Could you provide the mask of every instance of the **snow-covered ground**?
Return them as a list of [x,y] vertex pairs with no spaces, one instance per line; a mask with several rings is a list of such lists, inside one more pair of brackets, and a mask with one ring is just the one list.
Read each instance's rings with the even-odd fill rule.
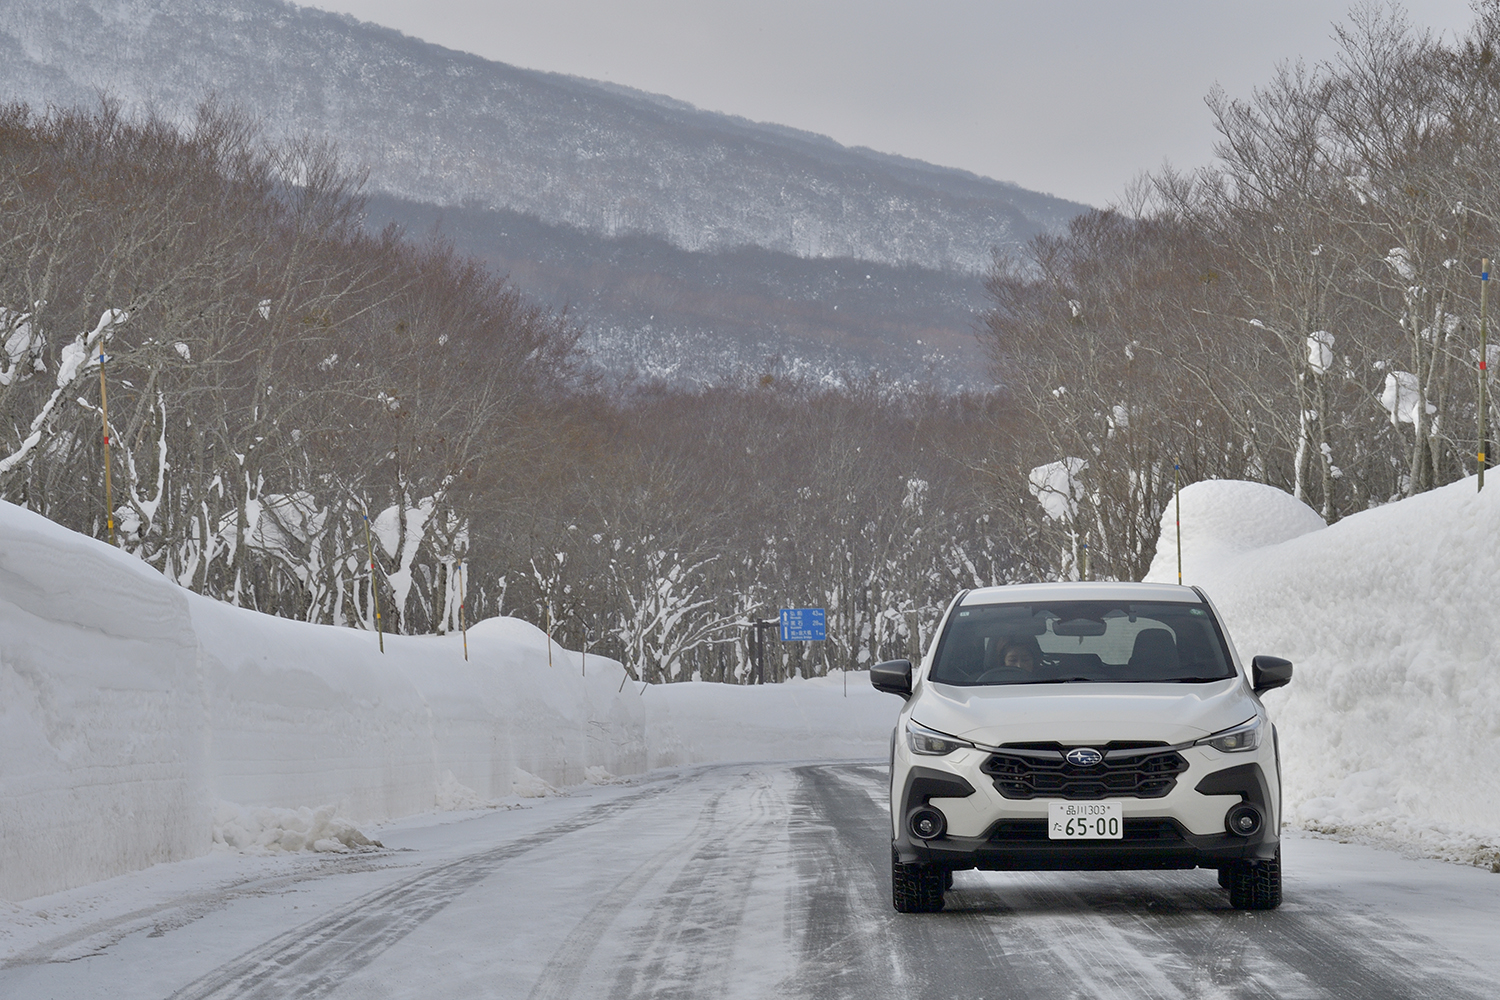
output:
[[481,621],[468,630],[468,660],[462,636],[385,637],[383,654],[373,633],[278,619],[192,595],[134,558],[0,501],[0,899],[23,899],[226,847],[255,850],[346,850],[359,846],[359,826],[441,809],[471,808],[669,765],[717,760],[873,756],[884,754],[892,705],[864,682],[832,677],[749,691],[699,683],[642,689],[614,661],[563,650],[527,622],[506,618]]
[[[11,505],[0,504],[0,899],[21,900],[215,850],[346,852],[359,848],[362,827],[429,812],[491,806],[657,768],[707,762],[884,758],[895,703],[855,674],[756,688],[684,683],[642,689],[613,661],[551,647],[542,632],[513,618],[482,621],[469,630],[466,661],[461,637],[386,637],[383,655],[373,634],[276,619],[193,596],[130,557]],[[1270,652],[1297,662],[1294,684],[1267,696],[1280,727],[1290,817],[1310,830],[1368,839],[1437,857],[1489,866],[1500,844],[1500,774],[1484,763],[1500,754],[1500,549],[1484,544],[1488,527],[1500,522],[1500,486],[1477,496],[1471,480],[1326,526],[1307,508],[1271,487],[1229,482],[1196,483],[1182,492],[1184,579],[1203,586],[1225,614],[1243,657]],[[1169,509],[1153,579],[1176,580],[1174,512]]]
[[1493,943],[1500,930],[1500,878],[1485,871],[1294,834],[1285,841],[1286,902],[1273,913],[1234,912],[1211,872],[959,872],[942,914],[898,915],[890,906],[884,761],[727,764],[657,770],[642,778],[526,802],[521,808],[425,815],[371,829],[389,849],[368,855],[215,853],[16,904],[0,902],[0,996],[22,1000],[108,996],[116,1000],[270,1000],[311,996],[339,1000],[556,1000],[581,997],[785,998],[958,997],[1202,1000],[1419,998],[1470,1000],[1493,996],[1500,960]]

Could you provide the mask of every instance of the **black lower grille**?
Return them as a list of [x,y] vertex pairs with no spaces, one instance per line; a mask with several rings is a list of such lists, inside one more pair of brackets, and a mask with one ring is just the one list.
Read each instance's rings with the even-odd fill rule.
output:
[[992,777],[995,786],[1002,796],[1012,799],[1057,798],[1069,800],[1095,800],[1114,797],[1157,798],[1167,795],[1175,785],[1177,775],[1188,768],[1186,760],[1174,750],[1164,749],[1158,752],[1140,752],[1111,757],[1111,751],[1149,751],[1155,747],[1167,747],[1164,743],[1114,743],[1094,747],[1103,753],[1104,759],[1097,764],[1085,766],[1068,762],[1064,755],[1070,748],[1055,743],[1003,745],[981,765],[981,770]]

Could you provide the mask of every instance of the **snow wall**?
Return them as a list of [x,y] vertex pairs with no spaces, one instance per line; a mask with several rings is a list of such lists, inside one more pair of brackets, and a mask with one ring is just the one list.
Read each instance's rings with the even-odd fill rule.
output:
[[519,620],[497,617],[470,627],[466,662],[461,637],[386,637],[383,655],[373,633],[290,621],[236,608],[186,592],[135,558],[0,501],[0,898],[18,900],[209,851],[227,824],[256,827],[255,810],[318,809],[361,824],[443,808],[465,808],[584,782],[605,772],[622,775],[667,765],[720,761],[883,756],[898,700],[873,692],[864,674],[854,676],[845,699],[840,677],[749,690],[684,683],[642,691],[615,661],[553,648],[550,667],[545,633]]
[[[1500,481],[1481,494],[1472,478],[1422,495],[1356,514],[1326,528],[1317,513],[1280,490],[1253,483],[1211,480],[1181,490],[1183,583],[1202,586],[1226,619],[1242,659],[1263,653],[1285,657],[1296,664],[1292,684],[1264,696],[1280,732],[1289,821],[1313,830],[1374,840],[1457,861],[1491,864],[1500,843],[1500,648]],[[1148,581],[1177,583],[1176,511],[1169,505]]]

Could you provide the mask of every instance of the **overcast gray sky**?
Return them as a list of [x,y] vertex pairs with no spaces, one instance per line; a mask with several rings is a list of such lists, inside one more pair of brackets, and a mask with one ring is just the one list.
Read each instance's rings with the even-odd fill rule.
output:
[[[704,108],[821,132],[841,141],[951,166],[1087,203],[1106,205],[1138,173],[1163,164],[1194,167],[1211,160],[1214,133],[1202,98],[1216,81],[1233,95],[1248,95],[1284,59],[1320,60],[1333,54],[1332,23],[1346,17],[1346,0],[1139,0],[1073,0],[1051,3],[1010,0],[740,0],[324,0],[313,5],[389,26],[419,38],[515,65],[605,80],[679,98]],[[1405,6],[1415,24],[1453,35],[1472,22],[1467,0],[1413,0]]]

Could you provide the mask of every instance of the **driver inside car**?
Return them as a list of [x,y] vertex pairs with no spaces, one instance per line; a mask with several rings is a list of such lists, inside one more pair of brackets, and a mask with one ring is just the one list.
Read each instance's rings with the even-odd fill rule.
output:
[[1041,662],[1041,651],[1035,638],[1030,636],[998,638],[992,640],[985,658],[985,674],[996,671],[1026,675],[1032,674]]

